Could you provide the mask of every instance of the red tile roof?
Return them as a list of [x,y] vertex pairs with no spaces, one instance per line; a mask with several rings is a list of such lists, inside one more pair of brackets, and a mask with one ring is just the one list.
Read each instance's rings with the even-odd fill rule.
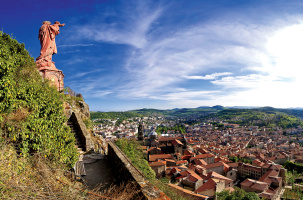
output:
[[251,179],[247,179],[249,178],[246,179],[240,183],[241,187],[243,186],[247,187],[251,187],[254,183],[255,180]]
[[214,163],[203,166],[204,167],[207,169],[215,168],[218,167],[223,166],[224,168],[224,164],[221,162],[217,162],[219,163]]
[[200,187],[193,192],[197,193],[200,193],[204,191],[210,190],[214,190],[215,192],[216,188],[216,182],[212,179],[210,179]]
[[206,176],[203,176],[203,179],[206,180],[210,179],[211,178],[215,178],[220,180],[224,180],[226,185],[230,183],[231,182],[233,182],[233,180],[219,174],[213,171],[208,173],[207,172]]
[[206,158],[215,157],[215,155],[211,154],[199,154],[201,155],[196,155],[196,156],[191,158],[191,160],[197,159],[201,159]]
[[171,154],[156,154],[154,155],[149,155],[149,161],[152,162],[157,160],[158,159],[164,160],[165,159],[172,159],[173,158]]
[[195,159],[194,161],[196,165],[207,165],[207,164],[204,160],[200,159]]
[[181,140],[184,138],[180,137],[160,137],[159,140],[159,142],[168,141],[175,140],[176,139]]
[[165,166],[166,165],[165,162],[159,161],[155,162],[149,163],[150,164],[148,165],[152,167],[153,166]]
[[178,141],[180,140],[174,139],[176,140],[172,140],[171,142],[174,146],[179,145],[183,145],[182,142]]
[[265,190],[269,185],[268,183],[264,182],[256,181],[253,186],[250,187],[261,192]]
[[202,179],[199,175],[195,173],[191,173],[188,177],[187,180],[193,182],[197,182],[198,180],[202,180]]
[[184,164],[188,164],[188,161],[186,160],[180,160],[182,161],[178,161],[177,160],[176,165]]

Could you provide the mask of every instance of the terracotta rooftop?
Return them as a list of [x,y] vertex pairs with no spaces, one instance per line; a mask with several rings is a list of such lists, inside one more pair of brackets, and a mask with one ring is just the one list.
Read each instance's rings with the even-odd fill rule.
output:
[[216,162],[218,163],[214,163],[203,166],[204,167],[207,169],[213,168],[221,166],[225,166],[224,165],[222,162]]
[[250,187],[261,192],[265,190],[269,185],[268,183],[264,182],[256,181],[253,186]]
[[242,186],[249,187],[250,187],[256,190],[261,192],[265,190],[269,185],[268,183],[254,180],[252,179],[248,179],[248,178],[246,179],[242,182],[240,184],[242,188]]
[[182,161],[177,161],[176,163],[177,165],[182,164],[187,164],[189,162],[186,160],[180,160]]
[[233,182],[233,180],[228,178],[213,171],[208,173],[207,172],[206,176],[202,176],[204,180],[207,180],[211,178],[215,178],[220,180],[224,180],[225,182],[225,184],[227,184],[231,182]]
[[165,159],[172,159],[173,158],[171,154],[156,154],[154,155],[149,155],[149,161],[152,162],[157,160],[158,159],[164,160]]
[[196,156],[191,158],[191,160],[197,159],[201,159],[206,158],[215,157],[215,155],[211,154],[199,154],[201,155],[196,155]]
[[273,177],[278,176],[279,173],[275,170],[270,170],[266,172],[258,181],[261,181],[268,182],[264,180],[266,179],[266,178],[270,176]]
[[166,165],[165,162],[160,161],[156,161],[156,162],[149,163],[149,166],[152,166],[150,167],[155,166],[162,166]]
[[214,190],[215,192],[216,188],[216,183],[217,185],[216,180],[215,182],[212,178],[210,179],[200,187],[193,192],[198,193],[203,192],[209,190]]
[[175,139],[170,142],[175,146],[178,145],[183,145],[182,142],[178,141],[180,140]]
[[181,137],[160,137],[159,140],[159,142],[167,141],[171,141],[176,139],[180,140],[184,139]]
[[184,153],[184,155],[189,155],[193,154],[193,152],[189,150],[185,150]]
[[251,179],[247,179],[249,178],[246,179],[240,183],[241,186],[250,187],[254,184],[255,180]]
[[198,180],[202,180],[202,179],[199,175],[195,173],[191,173],[187,179],[188,180],[192,182],[197,182]]
[[204,160],[200,159],[195,159],[194,161],[196,165],[207,165],[207,164]]
[[234,168],[238,167],[239,163],[237,162],[233,163],[227,163],[228,166]]

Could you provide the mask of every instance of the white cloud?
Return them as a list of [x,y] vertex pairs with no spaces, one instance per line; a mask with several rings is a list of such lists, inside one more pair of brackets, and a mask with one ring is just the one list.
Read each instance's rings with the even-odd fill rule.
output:
[[103,69],[98,69],[96,70],[88,71],[80,72],[69,77],[70,79],[79,78],[85,76],[89,74],[95,73],[103,71]]
[[65,63],[67,65],[73,65],[77,63],[84,62],[85,60],[86,59],[75,58],[71,58],[73,59],[66,60]]
[[92,46],[95,44],[69,44],[65,45],[57,45],[57,47],[81,47]]
[[216,73],[210,74],[203,76],[185,76],[183,77],[187,79],[202,80],[212,80],[217,78],[217,77],[230,75],[233,73],[229,72],[224,72],[220,73]]
[[[148,99],[167,100],[173,105],[188,106],[211,105],[224,104],[228,106],[235,105],[254,105],[258,106],[271,105],[281,105],[287,102],[292,106],[299,105],[299,86],[302,86],[301,76],[303,71],[303,56],[299,55],[303,52],[303,29],[297,17],[274,20],[265,25],[260,25],[256,23],[225,19],[221,21],[211,21],[186,27],[179,27],[159,37],[151,30],[155,22],[160,19],[164,13],[163,8],[157,7],[150,8],[141,1],[140,5],[135,5],[132,9],[126,8],[122,15],[125,20],[114,24],[101,23],[76,27],[76,37],[89,39],[97,41],[131,45],[132,48],[124,68],[118,74],[109,74],[106,78],[102,75],[103,83],[108,86],[112,86],[111,90],[99,95],[111,94],[123,99]],[[188,80],[209,80],[209,89],[187,89]],[[96,80],[90,84],[90,91],[96,90],[99,85],[100,80]],[[282,93],[287,94],[287,98],[294,97],[289,101]]]
[[191,99],[197,99],[195,100],[202,99],[206,99],[214,97],[217,92],[218,94],[218,91],[185,91],[181,92],[181,91],[179,92],[173,92],[165,94],[154,96],[151,98],[155,99],[171,101],[183,101]]
[[[134,4],[129,1],[122,9],[120,12],[121,16],[119,16],[121,20],[120,22],[112,24],[96,22],[92,21],[90,24],[78,26],[74,26],[71,31],[72,32],[71,39],[76,40],[74,39],[84,38],[101,42],[109,42],[121,44],[127,44],[133,46],[137,48],[143,48],[147,44],[148,40],[146,36],[147,32],[151,26],[154,21],[161,15],[162,9],[158,8],[155,9],[149,8],[149,5],[142,3]],[[105,19],[108,17],[103,15],[99,16]],[[112,15],[112,13],[109,14]]]

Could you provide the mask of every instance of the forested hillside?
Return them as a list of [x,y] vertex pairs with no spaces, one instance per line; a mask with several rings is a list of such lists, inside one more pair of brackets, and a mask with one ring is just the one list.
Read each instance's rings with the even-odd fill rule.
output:
[[166,110],[148,109],[143,109],[135,110],[124,112],[91,112],[91,118],[94,119],[98,118],[107,119],[115,119],[119,118],[121,120],[134,117],[151,116],[158,116],[179,119],[181,118],[185,120],[186,123],[197,123],[205,121],[214,121],[221,120],[231,123],[235,123],[243,125],[253,125],[271,127],[280,126],[278,127],[287,128],[296,127],[299,125],[303,126],[302,116],[303,118],[303,110],[295,109],[279,109],[270,107],[252,108],[247,109],[239,108],[227,108],[220,106],[214,106],[213,107],[209,107],[187,108]]
[[220,120],[224,120],[230,123],[235,123],[243,125],[253,125],[271,127],[280,126],[278,127],[287,128],[296,127],[299,125],[303,126],[303,121],[299,118],[295,116],[286,114],[282,109],[278,109],[267,107],[262,108],[252,109],[226,109],[214,114],[205,117],[202,119]]

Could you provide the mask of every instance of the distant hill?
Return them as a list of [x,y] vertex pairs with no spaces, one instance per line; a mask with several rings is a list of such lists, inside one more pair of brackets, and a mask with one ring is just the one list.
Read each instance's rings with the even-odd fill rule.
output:
[[206,121],[206,119],[210,120],[224,120],[230,123],[235,123],[243,125],[253,125],[271,127],[280,126],[278,127],[287,128],[296,127],[299,125],[303,126],[303,122],[299,116],[303,113],[287,109],[278,109],[270,107],[260,107],[262,108],[246,109],[226,109],[216,113],[200,118]]
[[278,126],[285,128],[295,127],[302,124],[303,114],[303,110],[297,109],[284,109],[269,107],[252,108],[246,107],[241,108],[235,107],[230,108],[217,105],[212,107],[203,106],[196,108],[177,108],[165,110],[151,109],[144,108],[144,109],[133,110],[124,112],[91,112],[91,118],[93,119],[97,118],[114,119],[118,118],[123,119],[134,117],[152,116],[156,116],[178,118],[182,118],[188,121],[188,122],[192,121],[196,122],[208,120],[225,120],[231,123],[236,123],[244,125],[254,125],[271,127]]

